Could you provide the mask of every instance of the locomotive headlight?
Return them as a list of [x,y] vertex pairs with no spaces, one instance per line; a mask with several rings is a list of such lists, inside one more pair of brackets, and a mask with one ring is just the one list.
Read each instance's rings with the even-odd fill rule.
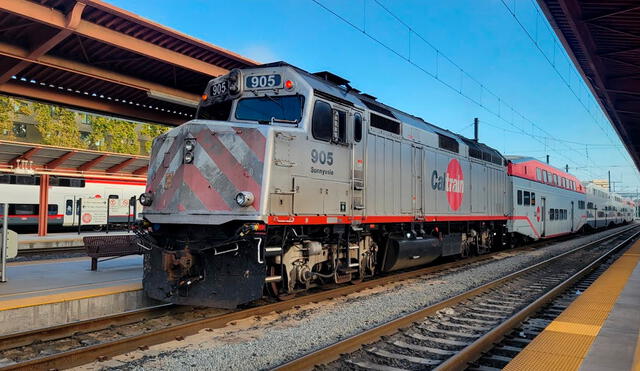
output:
[[191,139],[187,139],[185,142],[184,147],[183,161],[185,164],[189,164],[193,162],[194,156],[193,151],[195,147],[195,141]]
[[246,207],[251,205],[254,201],[254,196],[251,192],[245,191],[244,191],[239,193],[235,196],[235,200],[238,205],[242,207]]
[[153,200],[153,195],[149,192],[145,192],[140,195],[138,201],[144,206],[149,206],[152,204]]
[[240,93],[242,89],[241,85],[242,81],[242,76],[240,70],[236,69],[233,69],[229,74],[227,80],[228,86],[228,90],[230,94],[231,95],[235,95]]
[[193,141],[189,140],[188,139],[185,143],[185,150],[188,151],[193,151],[194,147],[194,145]]

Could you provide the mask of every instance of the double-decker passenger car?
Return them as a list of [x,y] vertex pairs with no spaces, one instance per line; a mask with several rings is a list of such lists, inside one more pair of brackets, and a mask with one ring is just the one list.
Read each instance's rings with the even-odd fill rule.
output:
[[577,178],[565,172],[533,158],[518,156],[506,156],[509,161],[508,172],[512,179],[513,193],[512,205],[514,218],[509,221],[509,231],[517,233],[530,239],[550,238],[574,232],[580,230],[584,225],[587,215],[585,208],[585,188]]
[[588,226],[593,229],[612,226],[633,221],[635,206],[632,201],[608,190],[592,182],[586,182],[586,200],[587,216],[586,221]]

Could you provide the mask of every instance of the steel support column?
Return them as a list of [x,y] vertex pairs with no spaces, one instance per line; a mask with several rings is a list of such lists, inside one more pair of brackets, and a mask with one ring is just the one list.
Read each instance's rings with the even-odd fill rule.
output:
[[48,208],[49,186],[49,174],[41,174],[40,177],[39,202],[38,229],[38,236],[47,236],[48,216]]

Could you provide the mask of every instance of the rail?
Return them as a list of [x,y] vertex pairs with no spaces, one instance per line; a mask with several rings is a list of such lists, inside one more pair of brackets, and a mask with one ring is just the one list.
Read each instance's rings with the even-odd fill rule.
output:
[[[416,322],[435,314],[442,309],[456,305],[487,292],[503,284],[523,276],[539,268],[557,261],[573,253],[618,237],[622,233],[637,230],[639,226],[632,226],[618,233],[595,240],[543,261],[450,298],[414,312],[338,342],[277,367],[276,370],[296,370],[311,369],[317,365],[326,364],[339,359],[342,355],[355,352],[365,344],[370,344],[380,340],[381,338],[395,334],[401,329],[410,326]],[[636,231],[631,237],[627,238],[593,262],[511,317],[439,365],[436,369],[443,370],[455,370],[462,369],[470,362],[478,358],[484,351],[488,349],[508,331],[517,325],[529,315],[593,269],[612,254],[624,246],[631,240],[638,236],[640,232]]]

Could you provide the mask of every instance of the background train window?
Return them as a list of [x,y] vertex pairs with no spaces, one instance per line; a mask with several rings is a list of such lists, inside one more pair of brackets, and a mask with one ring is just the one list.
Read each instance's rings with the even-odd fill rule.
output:
[[529,206],[530,204],[530,192],[526,191],[524,191],[524,204],[525,206]]
[[546,183],[548,183],[548,174],[546,170],[543,170],[543,181]]
[[542,181],[542,172],[540,168],[536,168],[536,178],[538,181]]
[[[451,151],[457,153],[459,152],[459,143],[454,139],[450,137],[440,134],[438,134],[439,148]],[[483,159],[484,157],[484,152],[483,154]]]
[[9,213],[13,215],[34,215],[38,213],[38,205],[36,204],[11,204],[10,207]]
[[534,192],[531,192],[531,205],[534,206],[536,205],[535,194]]
[[11,175],[7,174],[3,174],[1,175],[0,176],[0,184],[10,184],[11,182]]
[[73,201],[71,200],[66,200],[65,207],[65,215],[67,215],[69,216],[73,214]]
[[356,142],[360,142],[362,138],[362,118],[360,114],[356,113],[354,116],[354,139]]
[[58,213],[58,205],[56,204],[49,204],[48,207],[48,215],[57,215]]
[[522,205],[522,192],[523,191],[519,190],[517,192],[517,203],[518,205]]
[[[390,132],[396,134],[400,134],[400,123],[372,113],[370,115],[370,125],[373,127]],[[458,144],[456,140],[456,148],[455,152],[457,152],[457,146]]]
[[554,209],[549,209],[549,218],[550,220],[554,220]]
[[332,111],[331,107],[328,103],[321,101],[316,101],[314,108],[312,120],[312,134],[315,139],[326,141],[330,141],[332,134]]
[[39,185],[40,176],[18,175],[16,175],[11,183],[15,184],[24,185]]
[[85,187],[85,180],[83,179],[72,178],[70,181],[70,186],[73,187]]
[[553,183],[556,185],[558,185],[558,176],[555,174],[553,174]]
[[578,201],[578,208],[581,209],[585,209],[585,201]]

